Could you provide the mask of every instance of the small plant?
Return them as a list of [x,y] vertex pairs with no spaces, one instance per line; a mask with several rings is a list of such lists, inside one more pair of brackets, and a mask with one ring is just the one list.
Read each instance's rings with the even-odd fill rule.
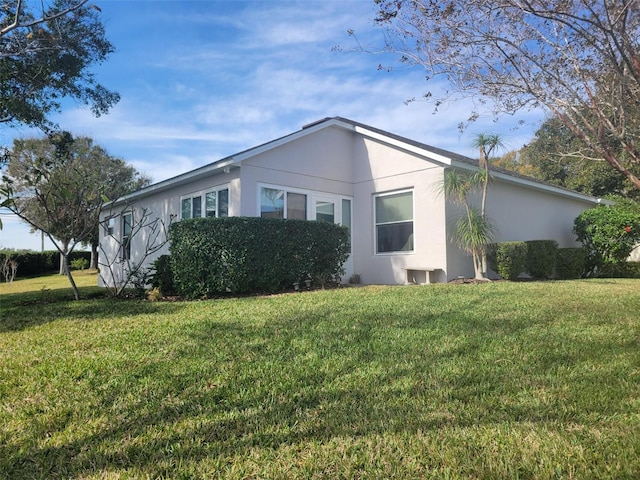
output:
[[156,287],[149,290],[146,293],[146,295],[147,299],[152,302],[156,302],[160,300],[162,298],[162,294],[160,289]]
[[71,267],[77,270],[84,270],[88,267],[89,261],[85,258],[78,258],[76,259],[71,261]]
[[360,274],[355,273],[351,275],[349,279],[349,284],[360,284],[361,282],[361,278]]
[[175,293],[175,289],[173,281],[173,275],[171,267],[170,256],[168,255],[162,255],[152,263],[153,265],[151,270],[150,277],[152,287],[156,288],[164,295],[171,295]]
[[132,286],[137,297],[144,298],[147,287],[150,283],[150,273],[148,269],[138,269],[130,275],[130,282]]

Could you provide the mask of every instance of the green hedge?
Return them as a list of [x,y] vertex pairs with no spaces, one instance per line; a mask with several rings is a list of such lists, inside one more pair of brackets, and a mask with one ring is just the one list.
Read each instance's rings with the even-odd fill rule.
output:
[[188,298],[197,298],[228,293],[240,294],[284,291],[292,288],[293,282],[300,282],[310,277],[321,284],[331,278],[343,273],[342,266],[349,255],[349,235],[346,228],[323,222],[296,220],[270,219],[251,217],[227,217],[184,220],[172,225],[169,232],[171,268],[175,287],[178,293]]
[[566,248],[561,248],[557,249],[555,271],[556,269],[556,278],[561,279],[574,279],[581,278],[584,272],[586,263],[586,253],[584,249],[580,247],[570,247]]
[[[14,252],[8,251],[0,252],[0,263],[2,263],[7,256],[18,263],[18,266],[16,278],[33,276],[54,273],[59,271],[60,254],[57,250],[41,252],[23,251]],[[83,251],[73,251],[69,258],[69,262],[80,258],[84,258],[88,261],[90,260],[91,252]]]
[[497,272],[502,278],[509,280],[515,280],[525,269],[527,254],[527,244],[521,240],[516,242],[504,242],[498,243],[495,252]]
[[598,277],[626,278],[640,278],[640,262],[625,261],[621,263],[610,266],[603,267],[598,273]]
[[556,258],[556,254],[558,247],[558,243],[554,240],[535,240],[531,241],[526,241],[527,247],[527,251],[525,271],[533,278],[538,279],[548,279],[553,275]]

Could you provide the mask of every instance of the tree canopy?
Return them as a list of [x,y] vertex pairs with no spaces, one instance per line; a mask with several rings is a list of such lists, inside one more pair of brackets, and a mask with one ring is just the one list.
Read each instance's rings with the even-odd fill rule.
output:
[[533,140],[521,149],[518,161],[518,170],[546,182],[598,197],[616,195],[631,198],[640,198],[640,190],[636,189],[630,181],[616,172],[603,160],[594,155],[587,155],[581,143],[575,136],[572,131],[556,118],[548,118],[537,131]]
[[[99,214],[104,204],[148,183],[147,179],[122,160],[111,156],[101,147],[93,144],[92,139],[85,137],[74,138],[69,132],[58,132],[45,138],[35,139],[18,139],[14,141],[4,182],[9,182],[14,194],[9,200],[7,207],[35,229],[43,231],[60,251],[65,267],[70,252],[81,242],[93,243],[99,227]],[[72,277],[69,275],[74,292],[78,296]]]
[[88,105],[96,116],[106,113],[119,99],[119,95],[98,83],[90,68],[103,62],[114,49],[113,45],[106,39],[104,27],[99,18],[99,8],[82,0],[53,0],[49,2],[31,2],[23,0],[3,1],[0,6],[0,123],[21,124],[47,129],[53,126],[49,118],[49,113],[60,110],[62,97],[70,97]]
[[[378,6],[377,23],[387,28],[387,50],[399,52],[401,62],[425,66],[428,78],[444,76],[451,85],[450,94],[475,96],[485,106],[489,100],[494,114],[514,114],[523,109],[544,107],[563,123],[582,144],[640,189],[640,117],[637,111],[640,105],[640,3],[634,0],[470,0],[463,2],[427,0],[374,0]],[[479,112],[471,112],[469,120],[476,118]],[[437,106],[445,98],[435,98]]]

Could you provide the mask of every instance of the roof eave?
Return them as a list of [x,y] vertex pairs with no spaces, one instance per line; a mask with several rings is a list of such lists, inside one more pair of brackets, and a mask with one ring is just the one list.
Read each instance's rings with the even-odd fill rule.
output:
[[148,186],[112,201],[106,204],[108,206],[116,206],[124,203],[128,203],[133,200],[138,200],[149,196],[158,193],[183,185],[202,175],[213,175],[219,173],[229,173],[226,170],[237,166],[234,157],[229,157],[170,178]]
[[[490,171],[490,176],[497,179],[532,189],[545,191],[549,193],[589,203],[598,204],[609,204],[609,201],[564,188],[541,182],[537,180],[520,177],[497,171]],[[452,166],[463,169],[470,170],[478,170],[478,166],[462,162],[453,162]]]

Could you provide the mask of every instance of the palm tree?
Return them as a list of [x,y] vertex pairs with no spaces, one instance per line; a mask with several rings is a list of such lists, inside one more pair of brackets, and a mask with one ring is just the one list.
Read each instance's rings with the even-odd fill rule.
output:
[[499,134],[486,134],[480,133],[475,136],[471,146],[479,150],[479,158],[478,162],[484,176],[483,183],[481,210],[481,215],[486,216],[486,200],[490,176],[489,173],[489,162],[490,156],[496,149],[505,147],[504,146],[502,138]]
[[470,173],[453,170],[447,170],[445,174],[442,186],[442,191],[446,197],[454,203],[464,207],[464,214],[457,221],[451,238],[457,246],[471,255],[473,260],[475,279],[482,279],[487,278],[483,267],[483,258],[486,258],[486,246],[492,242],[493,230],[490,220],[470,204],[469,194],[482,186],[484,181],[484,175],[480,172]]
[[[471,254],[473,259],[475,279],[486,279],[487,265],[487,248],[493,239],[494,228],[486,212],[486,203],[490,174],[489,157],[496,149],[503,146],[502,137],[496,134],[478,134],[473,141],[472,146],[479,149],[479,162],[480,170],[473,173],[469,173],[451,170],[445,172],[442,188],[445,197],[457,204],[463,206],[465,214],[457,220],[453,237],[454,241],[458,247]],[[470,204],[469,194],[482,188],[481,207],[479,211]]]
[[[483,184],[481,206],[480,214],[485,223],[488,221],[486,210],[486,204],[488,188],[490,177],[489,171],[490,169],[490,156],[496,149],[504,147],[502,137],[498,134],[487,134],[481,133],[476,135],[472,143],[472,147],[479,149],[479,164],[483,178]],[[486,248],[484,248],[481,257],[481,269],[484,278],[486,277],[487,267],[487,259]]]

